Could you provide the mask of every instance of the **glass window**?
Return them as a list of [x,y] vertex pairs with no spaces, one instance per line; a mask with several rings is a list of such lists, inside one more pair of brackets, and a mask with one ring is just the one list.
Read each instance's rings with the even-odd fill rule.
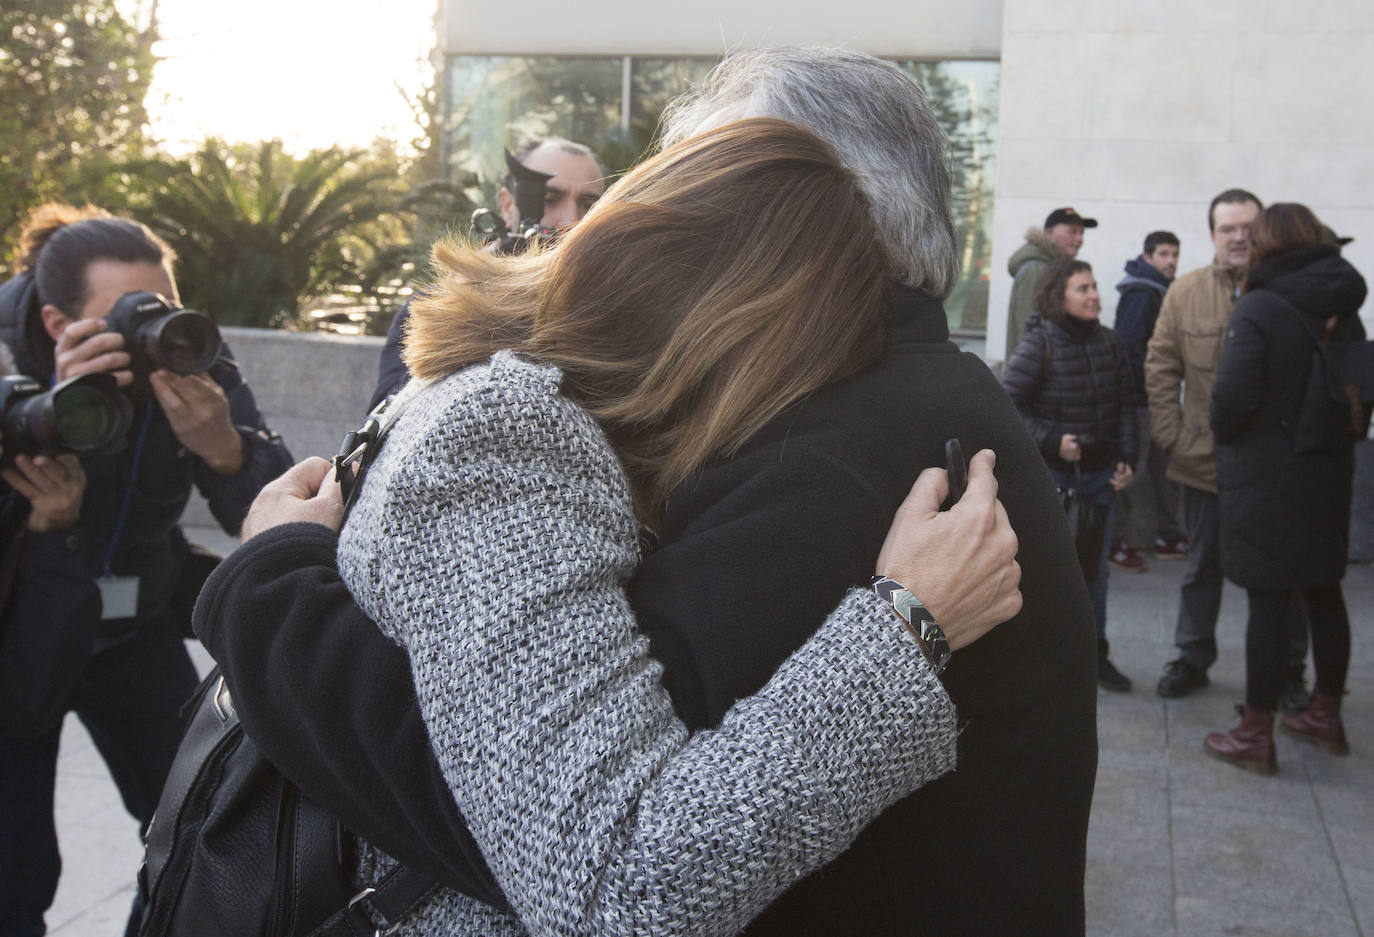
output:
[[632,105],[631,110],[631,135],[643,151],[652,144],[657,133],[659,117],[670,101],[704,78],[718,60],[713,58],[685,58],[667,59],[635,58],[631,64]]
[[962,250],[962,277],[944,305],[952,329],[981,333],[986,332],[994,195],[998,63],[985,61],[898,61],[898,65],[910,74],[924,89],[950,141],[954,219]]
[[445,152],[451,174],[461,179],[475,173],[481,203],[492,207],[504,172],[503,148],[514,149],[531,137],[559,136],[597,148],[619,136],[623,62],[622,58],[501,57],[452,57],[449,61],[447,136]]
[[[453,56],[448,59],[448,109],[445,151],[453,178],[475,178],[478,202],[493,207],[504,168],[502,149],[536,136],[560,136],[589,145],[613,174],[632,166],[653,144],[662,110],[670,100],[704,76],[716,60],[707,58],[622,58]],[[951,142],[955,218],[961,243],[963,276],[945,305],[952,329],[978,333],[986,331],[995,162],[998,63],[986,61],[902,61],[896,63],[924,87]]]

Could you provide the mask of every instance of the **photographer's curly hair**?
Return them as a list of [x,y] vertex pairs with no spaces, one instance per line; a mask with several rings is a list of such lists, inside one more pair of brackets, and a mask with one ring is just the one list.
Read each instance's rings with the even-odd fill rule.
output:
[[872,247],[876,234],[865,197],[829,146],[801,127],[773,119],[749,119],[728,124],[670,148],[628,173],[556,247],[536,256],[500,257],[441,242],[433,253],[443,281],[414,307],[404,350],[407,367],[420,379],[439,379],[506,347],[522,350],[562,368],[565,392],[600,421],[627,470],[639,517],[652,525],[672,491],[707,461],[731,453],[792,402],[877,360],[887,333],[886,287],[895,277],[889,261]]
[[57,308],[70,318],[78,316],[88,297],[87,266],[98,260],[165,265],[169,270],[176,258],[173,249],[143,224],[90,205],[80,208],[52,201],[31,210],[20,234],[18,269],[32,271],[40,300]]
[[1034,307],[1044,319],[1062,326],[1068,318],[1064,303],[1068,281],[1075,275],[1081,272],[1092,272],[1091,265],[1083,261],[1070,258],[1064,258],[1050,264],[1040,275],[1037,281],[1034,296]]

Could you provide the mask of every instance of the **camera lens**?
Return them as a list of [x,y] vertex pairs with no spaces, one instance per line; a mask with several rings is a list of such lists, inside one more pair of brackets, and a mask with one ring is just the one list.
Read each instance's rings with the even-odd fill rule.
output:
[[52,420],[57,445],[80,453],[106,445],[121,433],[119,414],[109,397],[95,387],[77,385],[66,388],[62,393],[54,395]]
[[213,364],[218,353],[221,339],[219,331],[213,321],[203,314],[188,310],[181,310],[159,318],[148,324],[153,328],[149,350],[149,355],[157,365],[182,375],[204,372]]
[[132,422],[132,407],[110,373],[96,373],[71,378],[46,391],[32,378],[21,376],[0,377],[0,422],[4,435],[4,460],[8,465],[16,454],[85,454],[117,451]]

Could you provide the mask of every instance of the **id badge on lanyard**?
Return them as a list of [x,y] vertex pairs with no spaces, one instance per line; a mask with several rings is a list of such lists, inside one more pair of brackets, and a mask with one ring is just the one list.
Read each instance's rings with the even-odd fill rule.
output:
[[114,531],[104,557],[101,575],[96,581],[102,602],[102,621],[134,617],[137,613],[140,579],[136,576],[116,576],[112,570],[113,559],[125,526],[152,412],[152,400],[147,403],[144,419],[130,464],[129,479]]
[[138,605],[139,576],[125,576],[103,575],[96,582],[102,601],[102,620],[108,620],[135,617]]

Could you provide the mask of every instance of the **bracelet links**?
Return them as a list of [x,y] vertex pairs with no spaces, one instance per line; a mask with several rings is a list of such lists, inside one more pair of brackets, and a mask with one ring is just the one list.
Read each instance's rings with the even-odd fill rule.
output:
[[912,592],[894,580],[882,575],[875,575],[869,584],[876,594],[891,605],[900,618],[907,624],[924,655],[939,675],[948,663],[952,653],[943,631],[928,610]]

